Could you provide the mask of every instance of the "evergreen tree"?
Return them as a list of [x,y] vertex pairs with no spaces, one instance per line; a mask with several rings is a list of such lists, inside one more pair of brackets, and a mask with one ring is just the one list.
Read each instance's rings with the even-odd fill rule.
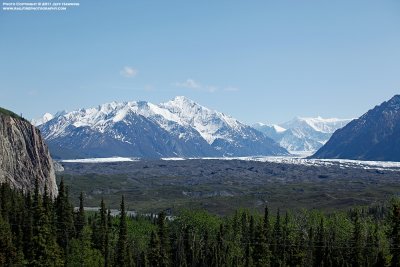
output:
[[272,244],[272,252],[273,256],[272,261],[272,266],[281,266],[282,264],[282,255],[283,249],[282,244],[282,228],[280,216],[280,211],[278,208],[273,231],[273,236],[274,240]]
[[146,267],[150,265],[149,264],[147,256],[145,252],[143,250],[140,255],[140,259],[139,264],[138,266],[142,267]]
[[64,185],[64,181],[62,177],[59,187],[59,193],[56,199],[55,207],[56,213],[57,240],[61,247],[64,251],[65,256],[69,255],[68,254],[69,241],[75,236],[74,227],[74,221],[73,219],[74,215],[73,208],[69,201],[68,193],[68,189]]
[[100,251],[92,247],[91,238],[91,230],[89,226],[84,226],[81,230],[80,234],[79,239],[72,239],[70,243],[70,252],[68,256],[68,266],[74,267],[77,266],[87,267],[96,266],[104,266],[104,259]]
[[85,226],[86,222],[85,214],[84,209],[84,201],[83,194],[81,191],[79,199],[79,209],[76,214],[75,223],[76,236],[77,238],[81,238],[82,236],[82,231]]
[[368,229],[366,244],[364,248],[363,255],[365,255],[364,260],[364,265],[367,266],[373,266],[373,264],[377,261],[379,250],[379,243],[378,230],[378,226],[375,222],[374,226],[370,226]]
[[122,267],[129,266],[128,244],[127,228],[126,215],[124,200],[124,196],[122,196],[122,198],[120,208],[120,219],[119,226],[118,239],[115,258],[115,265],[119,267]]
[[51,199],[48,193],[48,189],[47,184],[45,184],[43,194],[43,198],[42,196],[43,202],[43,207],[46,214],[49,218],[50,220],[52,216],[52,204]]
[[325,229],[323,216],[320,221],[320,223],[317,229],[316,237],[315,250],[315,255],[314,266],[318,267],[321,266],[325,266],[326,263],[324,262],[325,254],[325,248],[326,250],[325,243]]
[[373,265],[375,267],[383,267],[388,266],[387,264],[387,260],[384,255],[383,251],[379,251],[376,261]]
[[160,242],[160,249],[161,263],[160,267],[165,267],[170,265],[170,255],[169,237],[168,230],[166,224],[166,216],[165,212],[161,212],[158,214],[157,221],[158,231],[158,235]]
[[194,266],[194,249],[191,238],[190,231],[189,227],[187,225],[184,230],[183,242],[184,244],[185,260],[186,266]]
[[29,262],[33,260],[32,246],[33,234],[33,208],[32,197],[30,192],[28,192],[25,197],[25,207],[23,221],[22,220],[23,226],[22,225],[23,231],[23,252],[27,261]]
[[211,265],[212,257],[212,251],[211,244],[209,238],[209,234],[207,230],[205,230],[201,247],[201,257],[199,266],[202,267],[206,267]]
[[106,237],[104,251],[104,257],[105,267],[107,267],[112,266],[111,258],[112,260],[110,249],[110,244],[112,224],[111,210],[109,209],[108,208],[107,217],[107,222]]
[[35,184],[33,203],[34,208],[33,225],[32,250],[33,257],[29,265],[32,266],[63,266],[63,261],[61,255],[60,249],[56,241],[56,237],[54,236],[50,222],[43,206],[42,200],[40,196],[39,189],[38,179],[36,179]]
[[399,267],[400,265],[400,204],[398,200],[394,200],[392,204],[392,210],[390,218],[391,226],[391,230],[390,237],[391,241],[390,246],[390,250],[392,255],[391,264],[392,267]]
[[216,262],[215,260],[216,266],[226,266],[227,263],[225,251],[225,246],[224,237],[225,231],[224,226],[221,222],[219,230],[217,234],[217,238],[216,242],[217,242],[215,250]]
[[352,266],[354,267],[358,267],[363,265],[363,255],[362,250],[363,252],[362,237],[362,228],[360,220],[360,215],[358,210],[355,211],[354,219],[353,223],[354,227],[352,239],[351,245],[352,243]]
[[314,258],[315,255],[314,254],[315,249],[314,242],[314,230],[312,226],[310,226],[308,232],[308,236],[307,253],[305,263],[306,266],[313,266]]
[[162,258],[160,253],[161,249],[161,246],[160,241],[157,235],[153,230],[151,233],[151,234],[149,246],[148,258],[149,266],[154,267],[160,267],[162,262]]
[[267,243],[270,243],[271,239],[271,235],[270,237],[271,232],[271,228],[269,215],[269,211],[268,206],[265,206],[264,212],[263,225],[263,232],[265,239]]
[[293,253],[292,248],[293,248],[291,243],[290,236],[291,235],[290,230],[290,221],[288,212],[286,212],[284,222],[282,228],[282,245],[283,253],[282,261],[283,265],[287,265],[287,262],[290,262],[290,257],[291,257]]
[[[7,222],[3,219],[1,213],[0,215],[0,266],[12,266],[13,261],[16,256],[16,249],[13,243],[11,229],[9,223]],[[4,203],[4,200],[2,200],[2,203]]]
[[270,256],[268,244],[266,242],[265,235],[263,229],[263,228],[260,224],[260,227],[257,227],[255,232],[255,236],[253,246],[254,247],[253,254],[253,258],[254,266],[260,267],[264,267],[270,266]]

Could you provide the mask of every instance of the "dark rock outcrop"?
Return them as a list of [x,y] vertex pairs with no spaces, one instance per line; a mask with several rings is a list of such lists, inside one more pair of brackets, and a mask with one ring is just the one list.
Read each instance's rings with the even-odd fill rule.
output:
[[41,136],[40,131],[27,121],[8,111],[1,109],[0,112],[0,183],[7,182],[15,188],[21,189],[25,191],[33,190],[35,183],[35,179],[38,178],[41,192],[45,191],[43,186],[47,185],[48,191],[52,196],[56,196],[58,192],[57,187],[53,162],[50,156],[47,146]]
[[314,158],[335,158],[344,159],[367,160],[390,161],[400,161],[400,95],[396,95],[388,101],[384,102],[380,105],[370,110],[359,118],[352,121],[343,128],[336,131],[332,136],[329,141],[312,156]]

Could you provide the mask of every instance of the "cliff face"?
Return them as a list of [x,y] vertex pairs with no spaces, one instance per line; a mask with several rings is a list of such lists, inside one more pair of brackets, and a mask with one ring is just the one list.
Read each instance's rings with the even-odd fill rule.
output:
[[8,114],[0,113],[0,183],[4,182],[8,182],[14,187],[26,191],[34,189],[36,176],[38,178],[41,192],[43,192],[45,184],[47,185],[49,192],[52,196],[56,196],[58,193],[53,163],[49,151],[40,134],[40,131],[28,122],[15,116],[9,116]]

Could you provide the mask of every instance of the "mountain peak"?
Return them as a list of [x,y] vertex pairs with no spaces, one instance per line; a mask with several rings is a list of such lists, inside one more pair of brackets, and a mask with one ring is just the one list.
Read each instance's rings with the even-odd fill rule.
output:
[[394,95],[391,99],[387,101],[387,102],[389,106],[389,107],[394,108],[398,108],[396,109],[400,108],[400,95]]
[[177,96],[172,100],[177,101],[192,102],[193,102],[192,100],[185,96]]
[[330,139],[322,148],[317,151],[313,157],[320,158],[340,158],[362,160],[375,160],[400,161],[400,141],[399,137],[400,127],[400,94],[395,96],[370,110],[357,119],[353,121],[339,131],[336,131]]
[[182,107],[183,106],[193,106],[198,105],[197,103],[190,99],[184,96],[176,96],[176,97],[168,102],[166,103],[174,104],[174,105]]

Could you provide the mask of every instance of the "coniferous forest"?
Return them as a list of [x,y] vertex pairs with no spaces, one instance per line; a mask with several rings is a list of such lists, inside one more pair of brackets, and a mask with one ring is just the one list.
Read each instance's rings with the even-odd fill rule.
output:
[[202,211],[183,211],[175,216],[167,216],[163,211],[157,215],[146,215],[128,216],[122,196],[119,216],[113,216],[105,203],[101,201],[99,212],[84,212],[84,197],[80,196],[80,207],[75,210],[71,204],[68,195],[68,189],[61,180],[58,196],[54,199],[45,192],[40,195],[37,181],[33,194],[15,190],[6,184],[1,184],[0,191],[0,266],[200,266],[400,266],[400,201],[394,198],[388,206],[379,206],[354,208],[348,211],[327,214],[316,211],[276,212],[272,215],[266,206],[263,214],[246,210],[239,210],[230,216],[221,217]]

